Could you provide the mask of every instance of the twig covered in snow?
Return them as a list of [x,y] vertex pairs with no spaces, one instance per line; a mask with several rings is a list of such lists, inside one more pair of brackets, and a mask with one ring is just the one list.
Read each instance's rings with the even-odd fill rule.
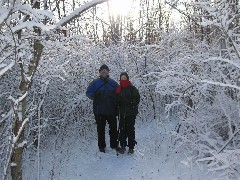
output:
[[57,23],[56,24],[55,29],[61,27],[59,26],[64,26],[74,19],[78,17],[84,12],[91,8],[92,7],[97,6],[95,5],[99,4],[109,1],[107,0],[93,0],[89,2],[77,9],[67,16],[62,19]]
[[232,140],[239,132],[240,130],[238,129],[233,133],[235,134],[232,134],[230,138],[228,140],[217,152],[217,154],[221,153],[223,150]]
[[15,65],[15,63],[13,60],[12,62],[2,69],[0,71],[0,77],[3,75]]
[[218,82],[214,82],[209,80],[203,80],[200,82],[205,83],[215,85],[223,87],[228,87],[240,90],[240,87],[239,87],[235,85],[227,84]]

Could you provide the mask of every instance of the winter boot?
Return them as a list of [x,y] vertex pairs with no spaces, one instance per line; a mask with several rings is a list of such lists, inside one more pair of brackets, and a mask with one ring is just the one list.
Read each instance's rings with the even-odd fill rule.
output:
[[99,151],[105,153],[105,148],[99,148]]
[[114,150],[118,151],[120,150],[120,147],[112,147],[112,149],[116,149]]
[[124,154],[126,150],[126,148],[125,147],[121,147],[118,152],[121,154]]
[[130,148],[129,149],[128,154],[133,154],[134,153],[134,149]]

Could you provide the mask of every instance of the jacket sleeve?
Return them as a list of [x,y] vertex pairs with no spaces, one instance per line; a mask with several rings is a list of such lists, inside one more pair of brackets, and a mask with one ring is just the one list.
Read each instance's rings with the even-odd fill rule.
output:
[[87,88],[86,95],[89,99],[93,100],[95,91],[96,90],[95,85],[95,81],[92,81]]
[[132,94],[133,98],[132,100],[132,104],[136,106],[140,103],[140,96],[139,92],[135,86],[132,86],[132,92],[133,90]]

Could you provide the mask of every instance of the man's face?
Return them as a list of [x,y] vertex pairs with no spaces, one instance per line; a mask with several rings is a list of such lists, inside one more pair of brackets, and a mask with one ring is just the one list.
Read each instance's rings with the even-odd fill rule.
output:
[[107,77],[109,75],[109,71],[105,69],[103,69],[99,72],[100,76],[104,77]]

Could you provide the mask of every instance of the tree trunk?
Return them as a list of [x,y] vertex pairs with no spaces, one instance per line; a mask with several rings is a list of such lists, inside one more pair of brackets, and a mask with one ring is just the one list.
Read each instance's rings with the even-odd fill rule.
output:
[[[11,175],[13,180],[22,180],[22,161],[23,147],[16,147],[14,150],[11,160],[12,164],[11,165]],[[15,136],[17,135],[18,131],[22,124],[22,122],[21,122],[17,119],[16,119],[13,131]],[[21,134],[18,142],[22,142],[24,137],[22,132]]]
[[[15,137],[19,136],[19,138],[13,145],[14,150],[12,155],[11,162],[12,163],[11,167],[11,171],[12,179],[15,180],[22,180],[22,162],[23,150],[23,146],[19,146],[19,144],[23,143],[24,135],[24,127],[22,127],[22,123],[26,116],[27,102],[25,93],[27,92],[27,91],[30,87],[32,80],[33,77],[37,69],[41,56],[43,48],[43,46],[38,40],[34,40],[34,44],[33,57],[28,68],[28,73],[26,74],[30,77],[31,77],[30,81],[26,81],[25,78],[25,74],[23,65],[20,63],[21,72],[22,76],[21,82],[19,88],[22,95],[23,96],[25,95],[25,97],[20,101],[18,106],[14,107],[15,113],[13,129],[14,138]],[[21,128],[23,128],[22,130],[21,132]],[[36,29],[35,32],[37,31]],[[19,135],[20,132],[20,137]]]
[[[37,69],[41,56],[43,48],[43,46],[38,40],[34,40],[33,53],[33,57],[29,64],[27,73],[25,72],[23,62],[19,58],[19,62],[21,73],[21,80],[19,88],[22,98],[16,106],[14,103],[13,107],[15,112],[13,128],[13,133],[14,137],[20,136],[18,137],[20,138],[15,141],[17,142],[13,142],[13,151],[11,159],[11,175],[13,180],[22,180],[22,163],[23,149],[23,145],[19,146],[19,144],[22,144],[24,139],[24,127],[21,126],[23,122],[26,117],[27,102],[26,95],[27,91],[30,87],[33,77]],[[35,28],[34,32],[40,36],[41,32],[39,28]],[[26,75],[31,78],[29,79],[25,79]],[[20,34],[19,37],[20,39]]]

